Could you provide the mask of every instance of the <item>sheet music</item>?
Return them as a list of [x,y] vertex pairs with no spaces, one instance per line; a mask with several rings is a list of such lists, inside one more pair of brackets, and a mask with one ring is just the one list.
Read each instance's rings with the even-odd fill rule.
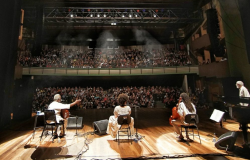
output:
[[214,110],[211,116],[210,115],[210,119],[216,121],[216,122],[220,122],[225,112],[219,111],[221,110],[214,109]]

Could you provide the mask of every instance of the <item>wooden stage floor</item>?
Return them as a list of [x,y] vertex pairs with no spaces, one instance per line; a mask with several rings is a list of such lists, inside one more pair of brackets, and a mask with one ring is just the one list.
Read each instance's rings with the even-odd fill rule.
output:
[[[250,149],[240,146],[243,142],[241,132],[240,134],[238,123],[232,120],[228,120],[223,123],[223,128],[209,120],[212,110],[199,110],[198,112],[200,119],[199,128],[202,142],[200,145],[198,136],[193,142],[181,142],[177,141],[176,136],[173,132],[173,128],[168,123],[168,119],[171,113],[169,109],[157,109],[139,109],[138,116],[135,127],[138,128],[138,133],[144,137],[138,142],[133,141],[132,144],[125,141],[119,144],[109,135],[100,136],[95,134],[91,134],[93,131],[92,123],[99,120],[106,119],[112,114],[113,109],[93,110],[89,110],[71,111],[73,113],[83,117],[83,129],[78,130],[78,136],[75,136],[76,129],[68,129],[66,132],[66,137],[62,138],[59,143],[56,138],[52,144],[51,135],[49,135],[40,141],[41,129],[38,129],[35,134],[34,139],[32,138],[34,118],[23,122],[14,123],[9,127],[3,131],[0,132],[1,136],[0,143],[0,160],[14,159],[18,160],[21,159],[25,160],[32,159],[73,159],[127,159],[137,158],[146,159],[177,159],[181,158],[185,160],[194,159],[224,160],[227,159],[250,159]],[[234,152],[227,153],[226,151],[216,149],[212,140],[214,131],[218,136],[229,131],[235,131],[239,132],[236,144],[236,148]]]

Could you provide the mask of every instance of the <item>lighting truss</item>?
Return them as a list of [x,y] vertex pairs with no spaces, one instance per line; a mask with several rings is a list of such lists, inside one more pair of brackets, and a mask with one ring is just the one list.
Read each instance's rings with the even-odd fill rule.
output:
[[105,8],[80,8],[72,7],[52,8],[48,7],[44,9],[44,17],[45,23],[84,23],[82,24],[95,23],[109,24],[116,23],[117,25],[121,24],[132,23],[140,23],[138,24],[147,23],[160,23],[164,24],[165,23],[194,23],[199,21],[203,19],[202,12],[198,11],[194,12],[190,12],[189,10],[185,9],[164,9],[150,8],[144,9],[138,8],[140,9],[134,8],[130,9],[118,8],[113,8],[109,9]]

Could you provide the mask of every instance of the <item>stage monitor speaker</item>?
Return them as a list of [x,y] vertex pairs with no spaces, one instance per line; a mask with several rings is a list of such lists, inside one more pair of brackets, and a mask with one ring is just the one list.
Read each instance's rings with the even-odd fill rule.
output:
[[68,118],[67,129],[79,129],[83,128],[83,122],[82,124],[83,117],[70,117]]
[[234,149],[234,145],[237,137],[237,133],[235,132],[228,132],[220,136],[215,144],[215,147],[218,149],[226,150],[226,149],[230,151],[232,151]]
[[93,126],[94,132],[95,134],[102,135],[106,134],[108,124],[108,120],[106,119],[104,120],[102,120],[93,122]]

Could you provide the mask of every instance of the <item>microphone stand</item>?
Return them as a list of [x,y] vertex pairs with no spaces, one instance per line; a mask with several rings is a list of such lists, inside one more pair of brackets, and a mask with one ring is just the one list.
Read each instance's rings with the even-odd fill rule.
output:
[[74,136],[78,136],[77,129],[78,120],[78,116],[70,114],[72,115],[70,116],[74,116],[76,119],[76,132]]
[[139,108],[139,106],[135,106],[135,116],[136,130],[135,137],[134,141],[137,142],[141,140],[144,136],[141,136],[140,133],[139,135],[137,131],[138,125],[137,127],[138,122],[137,121],[138,119],[137,108]]

